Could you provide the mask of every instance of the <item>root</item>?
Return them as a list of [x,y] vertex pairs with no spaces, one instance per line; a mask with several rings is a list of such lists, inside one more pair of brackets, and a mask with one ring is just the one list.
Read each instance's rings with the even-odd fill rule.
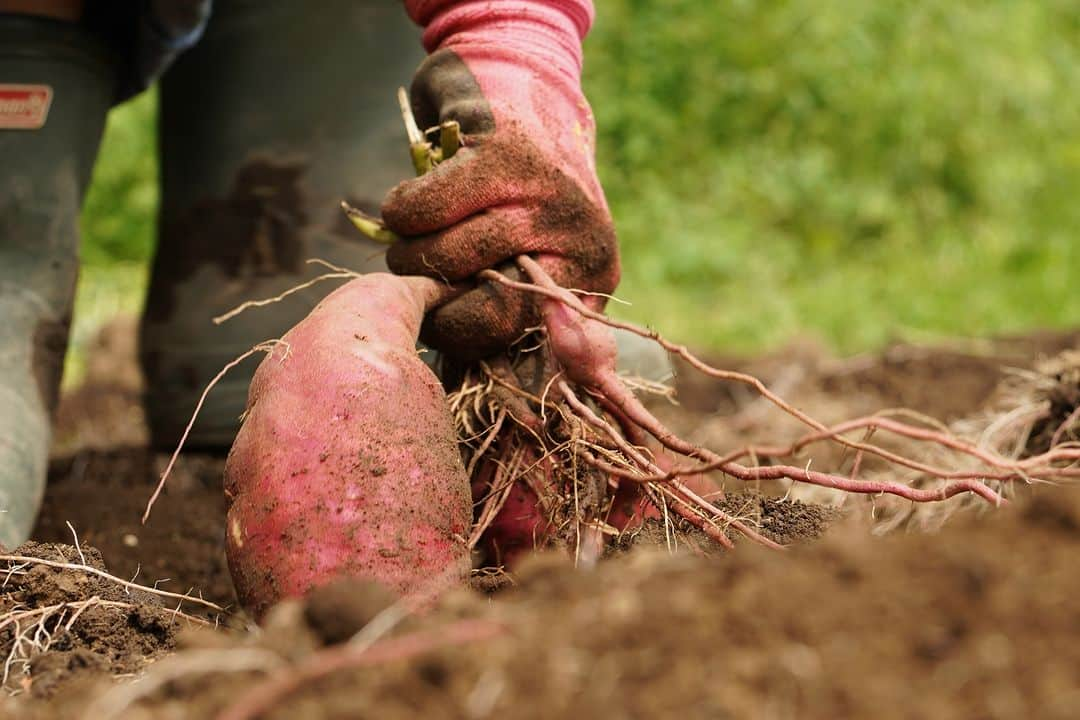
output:
[[[746,374],[714,368],[695,356],[684,346],[672,344],[656,332],[612,319],[585,306],[571,293],[555,286],[540,266],[525,255],[518,261],[533,278],[533,284],[514,281],[500,274],[488,271],[482,276],[510,287],[555,299],[586,318],[614,328],[625,330],[656,342],[667,351],[678,355],[706,375],[749,385],[783,411],[817,431],[787,448],[747,448],[723,457],[680,440],[646,411],[624,385],[605,377],[601,387],[595,389],[632,416],[636,422],[677,452],[690,457],[709,456],[709,469],[724,469],[724,465],[737,458],[749,455],[792,455],[806,445],[823,440],[833,440],[851,449],[876,455],[888,461],[948,480],[952,472],[922,464],[869,443],[852,441],[843,437],[842,433],[861,428],[882,428],[905,436],[930,442],[976,457],[985,463],[1009,471],[1004,473],[958,474],[957,478],[988,477],[1005,480],[1027,480],[1026,471],[1036,466],[1053,476],[1080,476],[1080,470],[1048,467],[1053,462],[1080,460],[1080,449],[1064,448],[1033,457],[1022,463],[989,453],[941,432],[935,432],[875,416],[853,420],[832,429],[794,407],[772,392],[758,379]],[[677,474],[688,474],[701,469],[689,468]],[[537,284],[536,277],[546,278],[547,284]],[[737,472],[727,474],[746,479]]]
[[[271,339],[258,344],[228,363],[214,376],[203,390],[183,433],[146,507],[141,520],[143,525],[147,522],[152,509],[164,488],[165,483],[175,464],[186,442],[192,428],[210,392],[227,373],[248,358],[260,352],[272,353],[278,345],[284,345],[283,361],[290,352],[289,345],[280,339]],[[271,305],[281,301],[295,293],[328,279],[344,279],[360,277],[360,273],[338,266],[320,258],[310,258],[305,263],[324,267],[331,271],[289,288],[275,296],[257,300],[249,300],[223,314],[212,319],[215,324],[224,323],[249,309]]]
[[121,578],[89,565],[56,561],[30,556],[0,554],[0,561],[8,562],[5,578],[0,588],[5,587],[10,580],[11,576],[18,574],[31,565],[42,565],[55,568],[80,571],[100,578],[123,587],[127,590],[135,590],[170,599],[195,604],[221,614],[227,614],[226,609],[215,603],[192,595],[161,590],[154,587],[143,586],[128,580]]
[[[601,528],[600,513],[612,511],[612,493],[624,483],[639,489],[639,494],[667,520],[670,511],[696,525],[724,547],[732,546],[725,532],[731,528],[760,545],[779,546],[741,520],[731,517],[693,491],[682,479],[716,471],[745,482],[784,480],[869,496],[887,494],[917,503],[938,502],[957,495],[976,496],[996,507],[1007,501],[992,486],[1080,477],[1080,448],[1058,443],[1080,421],[1080,407],[1053,431],[1049,451],[1022,460],[1004,456],[958,438],[947,430],[917,418],[914,424],[885,413],[829,427],[797,408],[752,375],[715,368],[656,332],[611,319],[585,302],[593,293],[559,287],[532,256],[522,255],[515,260],[529,281],[516,281],[492,269],[479,273],[477,278],[538,297],[545,325],[536,335],[548,335],[530,349],[544,367],[542,382],[519,383],[513,361],[466,372],[458,388],[448,396],[468,469],[479,510],[468,541],[471,548],[477,547],[502,510],[516,482],[525,482],[533,489],[553,528],[572,528],[575,558],[579,557],[585,528]],[[634,394],[641,386],[616,376],[612,327],[649,339],[708,377],[750,386],[764,399],[804,425],[811,431],[788,446],[748,446],[723,455],[680,438],[649,411]],[[406,91],[399,89],[398,98],[416,174],[423,176],[460,146],[459,128],[449,124],[423,131],[416,124]],[[773,461],[795,457],[810,445],[829,442],[855,454],[851,469],[846,476]],[[869,442],[874,433],[894,435],[945,452],[949,463],[931,463]],[[934,481],[931,488],[884,478],[868,479],[858,477],[867,456]],[[344,208],[366,235],[390,243],[398,240],[378,219]],[[518,469],[523,457],[540,457],[555,476],[540,482]],[[648,447],[646,434],[682,460],[662,467]],[[605,479],[596,498],[591,478],[598,471]],[[960,458],[975,467],[951,467]],[[599,536],[589,529],[587,545]],[[861,441],[847,436],[861,431]]]
[[1080,420],[1080,405],[1058,426],[1051,439],[1050,443],[1051,447],[1059,445],[1063,436],[1067,432],[1073,432],[1073,428]]
[[[295,293],[311,287],[323,281],[330,279],[345,279],[359,277],[359,273],[335,268],[334,272],[325,273],[300,284],[294,286],[273,297],[257,300],[249,300],[219,316],[212,318],[212,322],[216,325],[223,323],[251,308],[264,307],[281,301]],[[307,263],[311,264],[320,261],[308,259]]]
[[258,344],[225,365],[210,381],[203,391],[183,432],[175,450],[162,474],[156,487],[148,502],[141,520],[143,525],[147,522],[153,507],[164,488],[166,481],[178,458],[209,393],[218,382],[232,369],[253,355],[262,352],[272,353],[278,345],[284,345],[285,349],[281,359],[287,358],[290,349],[288,344],[279,339],[274,339]]
[[[522,454],[519,450],[507,468],[500,463],[496,468],[489,492],[478,517],[474,524],[467,543],[469,550],[475,549],[481,538],[490,526],[507,501],[515,483],[519,478],[519,470]],[[473,458],[477,461],[483,456],[479,454]]]
[[[1006,496],[1018,495],[1026,486],[1038,483],[1068,481],[1080,472],[1075,460],[1080,445],[1069,441],[1070,432],[1075,433],[1080,411],[1080,352],[1072,350],[1039,363],[1034,370],[1009,369],[983,412],[955,421],[948,427],[934,426],[950,436],[977,438],[974,445],[983,451],[1013,461],[1028,477],[1025,483],[1012,481],[1002,473],[987,473],[984,478]],[[937,529],[956,512],[972,509],[972,504],[960,496],[947,503],[928,505],[888,507],[875,523],[877,531],[882,532],[908,525],[923,529]],[[952,451],[928,445],[927,450],[942,462],[948,461]],[[929,480],[925,474],[915,472],[907,479],[912,485],[923,485]],[[980,470],[979,463],[969,456],[955,458],[968,461],[969,469]],[[901,451],[909,450],[901,444]]]
[[[614,509],[616,491],[629,488],[638,502],[631,516],[616,519],[631,526],[651,510],[666,521],[676,514],[728,549],[733,546],[732,531],[758,544],[781,548],[746,519],[733,517],[696,491],[698,478],[715,471],[748,484],[773,479],[871,497],[889,495],[914,503],[937,503],[956,496],[976,497],[994,507],[1005,503],[1004,489],[1012,485],[1080,478],[1080,444],[1060,442],[1076,435],[1080,407],[1043,434],[1050,447],[1025,457],[966,441],[945,427],[910,413],[889,411],[828,426],[788,402],[753,375],[716,368],[656,332],[605,316],[593,298],[610,296],[559,287],[535,259],[523,254],[515,260],[528,281],[514,280],[494,270],[482,271],[476,278],[536,296],[544,319],[543,327],[525,332],[512,356],[462,370],[459,384],[447,397],[467,472],[472,481],[476,516],[466,541],[470,549],[483,549],[487,535],[514,527],[529,528],[535,545],[563,542],[586,564],[595,558],[604,535],[623,530],[609,523],[627,508]],[[751,445],[723,454],[683,439],[662,423],[638,398],[634,391],[670,393],[666,388],[617,376],[611,328],[645,337],[708,377],[747,386],[809,430],[789,445]],[[421,176],[454,154],[461,145],[460,127],[451,122],[423,130],[417,125],[404,89],[398,95],[415,171]],[[825,472],[793,460],[810,445],[835,445],[854,456],[849,473]],[[275,340],[256,347],[228,365],[208,385],[145,511],[145,523],[208,392],[226,371],[256,351],[273,351]],[[353,277],[356,273],[324,263],[330,272],[272,298],[248,302],[214,320],[221,322],[249,308],[269,305],[324,279]],[[342,203],[348,218],[366,235],[386,244],[400,240],[382,222]],[[874,436],[909,442],[916,448],[909,454],[870,441]],[[1019,413],[1005,424],[1026,427],[1026,437],[1034,431],[1035,416]],[[527,505],[533,500],[512,494],[526,488],[535,498],[535,508]],[[526,517],[503,518],[508,506]],[[874,459],[869,474],[863,465]],[[880,464],[894,473],[887,478]]]
[[[960,495],[977,497],[995,507],[1007,502],[1000,489],[1012,483],[1050,482],[1080,477],[1080,446],[1059,441],[1080,421],[1080,409],[1073,410],[1054,430],[1047,451],[1020,459],[965,440],[936,422],[907,411],[887,411],[829,427],[785,401],[752,375],[713,368],[682,346],[667,341],[657,333],[610,318],[586,305],[575,292],[557,286],[535,260],[523,255],[517,261],[529,281],[516,281],[492,270],[479,274],[482,279],[537,296],[546,304],[545,321],[552,367],[543,393],[515,392],[541,417],[542,443],[556,436],[575,436],[570,455],[560,466],[570,467],[576,459],[607,477],[612,488],[627,482],[642,486],[642,495],[666,517],[669,511],[689,521],[726,548],[732,545],[726,533],[733,530],[758,544],[781,547],[741,519],[731,517],[687,487],[680,479],[716,471],[744,482],[783,480],[868,496],[890,495],[915,503],[936,503]],[[787,446],[747,446],[723,455],[682,439],[663,424],[634,395],[635,386],[616,376],[613,367],[598,367],[595,359],[604,357],[590,323],[625,330],[651,340],[707,376],[752,387],[765,399],[811,430]],[[775,461],[795,457],[809,446],[829,442],[855,454],[849,474],[842,475]],[[944,462],[932,462],[887,448],[870,439],[884,433],[940,453]],[[868,456],[923,479],[904,482],[885,477],[859,478]],[[637,436],[642,430],[683,461],[664,467],[659,466],[643,438]],[[564,496],[576,499],[581,479],[575,473],[563,482]],[[572,511],[576,528],[588,525],[576,507]],[[581,318],[575,321],[563,311],[548,311],[556,303]],[[473,387],[474,399],[491,397]],[[504,378],[493,378],[495,384],[505,384]]]

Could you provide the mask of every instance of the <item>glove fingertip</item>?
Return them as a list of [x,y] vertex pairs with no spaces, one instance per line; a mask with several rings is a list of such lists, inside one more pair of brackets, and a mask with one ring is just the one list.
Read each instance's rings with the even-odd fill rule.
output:
[[425,211],[428,204],[424,199],[429,193],[427,176],[403,181],[389,191],[382,202],[380,209],[382,219],[389,229],[401,235],[413,235],[431,231],[431,221]]

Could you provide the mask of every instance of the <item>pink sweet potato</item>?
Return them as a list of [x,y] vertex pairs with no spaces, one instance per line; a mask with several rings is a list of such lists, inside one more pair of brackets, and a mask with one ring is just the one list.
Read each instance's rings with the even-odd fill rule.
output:
[[327,297],[264,359],[251,384],[246,415],[228,458],[224,483],[228,502],[227,555],[240,602],[258,616],[273,603],[344,576],[372,579],[401,594],[432,590],[432,583],[457,584],[470,570],[466,542],[471,522],[470,486],[456,444],[454,427],[438,379],[416,354],[415,344],[424,311],[444,290],[437,282],[424,278],[372,274],[352,281]]

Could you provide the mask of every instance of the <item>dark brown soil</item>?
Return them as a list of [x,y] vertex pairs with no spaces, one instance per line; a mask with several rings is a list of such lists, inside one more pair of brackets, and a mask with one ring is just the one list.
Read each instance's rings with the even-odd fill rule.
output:
[[221,485],[223,459],[197,455],[184,457],[170,475],[167,486],[145,526],[139,521],[167,459],[145,448],[123,447],[112,450],[91,450],[55,460],[50,467],[49,487],[34,537],[47,542],[72,542],[71,522],[81,542],[99,549],[115,574],[146,584],[158,583],[161,588],[178,592],[199,591],[208,599],[226,605],[235,603],[223,549],[224,501]]
[[223,552],[225,505],[221,486],[224,458],[185,452],[172,472],[166,488],[146,525],[141,524],[142,513],[169,458],[148,449],[144,415],[140,405],[141,381],[135,359],[135,322],[121,320],[105,328],[93,349],[84,386],[64,395],[57,414],[55,433],[58,447],[50,469],[46,495],[33,537],[41,541],[72,543],[71,525],[82,543],[99,548],[113,573],[177,592],[193,589],[219,604],[233,604],[234,596]]
[[35,698],[46,698],[73,679],[93,675],[108,676],[137,673],[153,660],[173,649],[181,620],[155,596],[79,569],[81,565],[105,571],[101,555],[95,548],[30,541],[11,552],[10,556],[0,564],[4,579],[0,592],[0,645],[5,651],[4,688],[11,692],[24,692]]
[[816,540],[823,536],[830,525],[841,516],[839,511],[825,506],[804,503],[797,500],[769,497],[754,493],[728,493],[722,501],[714,503],[734,517],[749,521],[752,526],[760,529],[765,536],[783,545],[796,545]]
[[[721,500],[713,500],[714,504],[732,517],[740,519],[760,530],[765,537],[783,545],[799,545],[817,540],[823,536],[831,525],[842,517],[841,511],[834,508],[748,492],[729,493]],[[669,518],[670,527],[657,520],[647,520],[641,528],[623,535],[611,546],[609,555],[618,555],[642,549],[666,548],[670,551],[688,550],[694,554],[712,556],[725,553],[723,548],[710,539],[700,530],[681,518]],[[736,544],[748,542],[742,535],[731,531],[729,535]]]
[[[421,653],[398,649],[379,662],[304,681],[261,718],[417,717],[688,717],[1073,718],[1080,701],[1080,577],[1075,568],[1080,545],[1080,491],[1070,487],[1037,487],[1006,509],[956,514],[938,533],[873,534],[868,515],[857,512],[837,520],[836,511],[780,497],[776,487],[759,496],[731,486],[724,507],[733,514],[761,520],[764,531],[782,542],[817,539],[781,553],[741,543],[733,553],[717,553],[691,534],[687,552],[669,556],[661,526],[635,548],[584,572],[558,557],[537,557],[494,597],[462,589],[424,618],[404,618],[370,650],[375,655],[427,636]],[[190,458],[172,480],[146,528],[137,522],[164,460],[129,442],[128,447],[74,452],[56,460],[37,537],[71,542],[70,520],[84,545],[98,545],[112,571],[129,578],[141,562],[140,582],[170,577],[170,590],[199,586],[209,598],[227,599],[229,585],[221,554],[220,460]],[[880,356],[837,361],[808,345],[756,361],[724,362],[761,376],[772,388],[827,422],[903,404],[945,419],[971,415],[990,400],[1004,364],[1029,368],[1040,356],[1080,345],[1079,334],[939,351],[903,347]],[[175,662],[210,652],[218,664],[261,646],[286,659],[288,673],[308,672],[325,657],[316,648],[349,636],[376,616],[389,600],[371,587],[351,585],[323,593],[306,605],[279,608],[261,638],[206,632],[184,635],[183,650],[147,670],[149,680]],[[666,419],[694,438],[723,449],[764,438],[777,443],[798,431],[747,393],[682,379],[684,406],[662,408]],[[208,718],[268,675],[263,672],[210,672],[189,671],[129,705],[118,717]],[[34,719],[77,717],[113,685],[54,682],[52,699],[15,698],[0,710]],[[77,414],[70,408],[89,392],[63,399],[60,418],[93,417],[93,408],[130,408],[138,392],[122,382]],[[129,656],[160,654],[165,645],[148,647],[130,639]],[[139,431],[108,417],[98,419],[126,439]],[[136,671],[109,661],[101,668],[117,675]],[[45,655],[39,666],[75,664]],[[78,427],[67,426],[63,437],[78,437]],[[459,631],[472,641],[449,643]]]
[[[563,557],[538,558],[521,571],[517,586],[491,601],[463,591],[426,618],[410,621],[388,634],[391,641],[433,628],[432,650],[306,681],[273,706],[266,718],[425,717],[682,717],[1073,718],[1080,691],[1080,599],[1074,558],[1080,549],[1080,497],[1059,491],[1025,507],[982,518],[968,517],[937,535],[900,535],[870,541],[864,528],[846,525],[819,543],[781,554],[747,546],[722,559],[640,552],[600,564],[594,572],[575,571]],[[211,674],[154,695],[129,717],[210,717],[261,679],[253,674]],[[286,654],[296,666],[288,672],[308,671],[321,657],[310,652],[318,644],[299,613],[284,612],[259,643]],[[438,647],[464,618],[480,619],[497,626],[498,636],[451,647]],[[370,617],[379,600],[358,587],[352,591],[357,620],[349,630]],[[41,717],[64,717],[64,701],[36,709]],[[238,643],[214,644],[220,654],[243,652]],[[483,626],[470,632],[479,636],[492,628]]]

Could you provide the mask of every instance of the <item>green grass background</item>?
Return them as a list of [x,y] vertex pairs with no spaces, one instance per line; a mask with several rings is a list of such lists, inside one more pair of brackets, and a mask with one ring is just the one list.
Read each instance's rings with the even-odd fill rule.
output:
[[[699,347],[748,353],[774,347],[797,333],[820,336],[841,353],[869,349],[895,338],[976,335],[1080,324],[1080,10],[1074,0],[893,0],[885,3],[860,0],[597,0],[598,23],[586,44],[586,86],[599,126],[598,162],[622,242],[624,280],[618,294],[634,304],[612,311]],[[139,308],[152,241],[156,198],[153,126],[156,98],[147,94],[113,112],[83,217],[85,268],[77,306],[76,345],[113,313]]]

